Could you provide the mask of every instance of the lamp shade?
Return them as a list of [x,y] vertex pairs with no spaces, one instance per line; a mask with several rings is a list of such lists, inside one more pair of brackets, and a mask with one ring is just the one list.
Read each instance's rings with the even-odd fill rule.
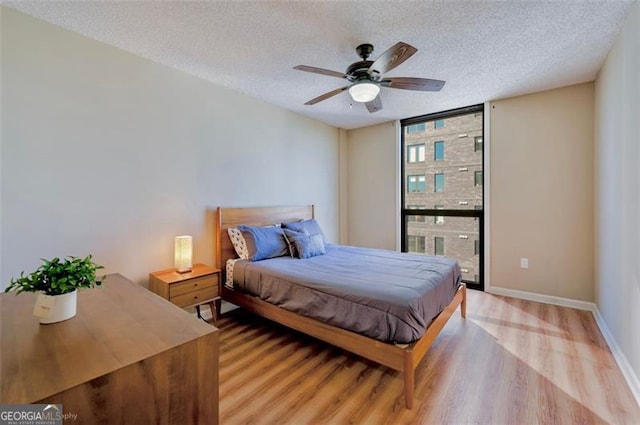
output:
[[187,235],[177,236],[175,239],[175,259],[174,263],[175,267],[179,273],[183,273],[188,272],[192,270],[192,237]]
[[349,92],[351,96],[354,101],[359,102],[365,103],[374,100],[378,94],[380,90],[379,86],[373,83],[364,81],[366,82],[357,83],[353,85],[349,88]]

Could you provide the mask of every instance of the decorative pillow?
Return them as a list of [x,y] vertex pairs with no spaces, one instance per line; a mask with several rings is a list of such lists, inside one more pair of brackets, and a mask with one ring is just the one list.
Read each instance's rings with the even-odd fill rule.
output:
[[249,259],[249,253],[247,247],[246,242],[241,232],[238,228],[228,228],[227,231],[230,239],[239,258],[242,259]]
[[241,232],[245,240],[248,251],[248,260],[255,261],[289,255],[289,248],[284,236],[283,228],[273,226],[265,227],[259,227],[243,225],[239,225],[238,228]]
[[304,229],[300,232],[285,228],[284,231],[285,238],[289,247],[290,255],[293,257],[299,257],[298,251],[296,247],[295,242],[298,238],[305,236],[309,236],[308,230]]
[[326,252],[322,237],[322,235],[318,233],[315,234],[302,236],[295,239],[295,244],[298,254],[298,258],[303,259],[321,255],[324,255]]
[[286,229],[290,229],[295,231],[299,231],[305,230],[311,235],[320,234],[322,238],[323,244],[326,244],[326,239],[322,230],[318,222],[314,219],[308,219],[295,222],[282,223],[282,228]]

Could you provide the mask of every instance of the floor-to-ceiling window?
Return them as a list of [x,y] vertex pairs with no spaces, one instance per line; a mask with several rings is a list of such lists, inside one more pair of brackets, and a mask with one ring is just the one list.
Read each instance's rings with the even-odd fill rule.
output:
[[484,215],[483,192],[483,105],[459,109],[402,120],[402,200],[401,213],[403,251],[446,256],[456,258],[460,264],[463,280],[470,288],[483,289],[483,219]]

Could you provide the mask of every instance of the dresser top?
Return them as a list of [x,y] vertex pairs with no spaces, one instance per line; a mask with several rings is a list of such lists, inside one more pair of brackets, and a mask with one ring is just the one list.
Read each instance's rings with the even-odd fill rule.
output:
[[1,333],[0,370],[1,378],[0,399],[4,403],[32,403],[85,382],[104,375],[218,330],[195,318],[185,311],[118,274],[108,276],[100,288],[78,290],[77,315],[70,320],[42,326],[33,314],[36,293],[4,293],[0,295],[0,329]]

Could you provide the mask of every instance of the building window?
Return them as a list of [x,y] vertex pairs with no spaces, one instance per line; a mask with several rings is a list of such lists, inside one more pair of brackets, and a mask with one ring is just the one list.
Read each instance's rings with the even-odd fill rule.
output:
[[483,137],[481,136],[477,136],[479,137],[475,137],[474,146],[474,151],[479,152],[477,151],[482,151],[483,147]]
[[[444,224],[444,216],[434,216],[434,224],[435,224],[439,225]],[[439,210],[443,210],[445,206],[441,205],[436,205],[435,204],[434,209]]]
[[434,144],[434,160],[439,161],[444,160],[444,141],[436,141]]
[[481,171],[475,171],[474,176],[475,181],[474,184],[476,186],[482,186],[483,182],[483,172]]
[[408,178],[408,192],[426,192],[426,180],[424,175],[409,175]]
[[425,144],[420,144],[418,145],[412,145],[408,147],[408,163],[422,162],[426,161],[425,160]]
[[415,124],[407,126],[407,133],[409,134],[423,132],[426,130],[426,124],[424,123],[417,123],[419,124]]
[[408,252],[419,253],[425,253],[425,237],[421,236],[409,235],[408,238]]
[[[426,218],[424,215],[408,215],[408,218],[407,218],[409,222],[420,222],[424,223]],[[425,209],[425,205],[408,205],[407,208],[410,209]]]
[[479,240],[475,240],[474,243],[474,255],[479,255],[480,249],[480,242]]
[[434,127],[435,129],[439,129],[444,127],[444,119],[439,119],[434,121]]
[[438,174],[434,174],[434,192],[444,192],[444,186],[445,182],[444,175],[443,173],[436,173]]
[[444,255],[444,237],[434,237],[434,251],[435,255]]

